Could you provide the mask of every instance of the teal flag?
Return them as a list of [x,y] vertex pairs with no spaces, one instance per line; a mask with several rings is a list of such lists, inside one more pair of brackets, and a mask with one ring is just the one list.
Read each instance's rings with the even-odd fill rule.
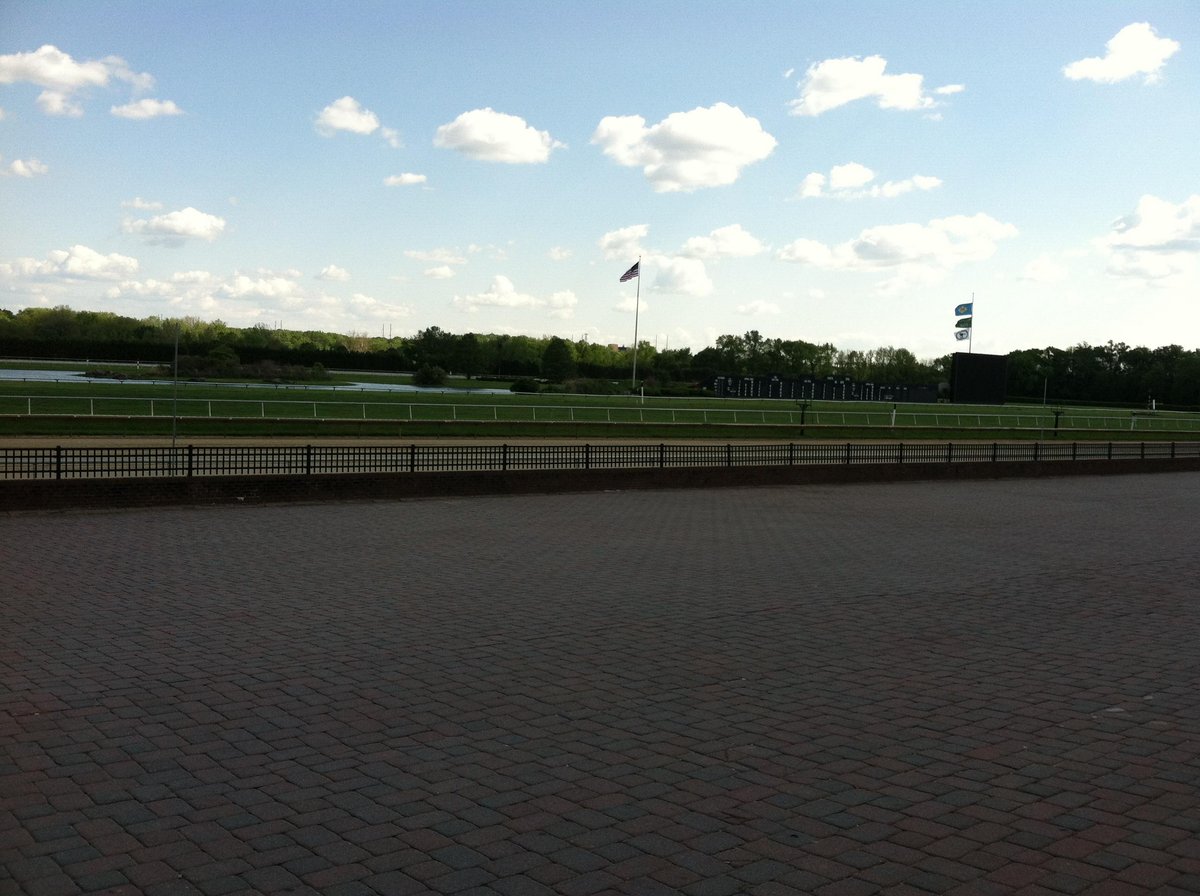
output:
[[955,316],[971,315],[973,312],[973,302],[971,303],[963,303],[956,306],[954,310]]

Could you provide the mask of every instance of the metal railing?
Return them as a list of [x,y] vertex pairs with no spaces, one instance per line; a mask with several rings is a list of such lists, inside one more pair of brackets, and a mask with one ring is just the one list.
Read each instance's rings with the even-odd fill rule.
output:
[[125,396],[13,396],[0,396],[0,415],[16,417],[50,417],[181,418],[233,420],[425,422],[463,422],[476,421],[604,423],[807,425],[817,427],[964,429],[1084,430],[1200,433],[1200,415],[1169,412],[1137,412],[1126,414],[1040,411],[1016,412],[950,411],[905,405],[891,410],[801,409],[783,402],[777,408],[743,407],[734,399],[719,407],[689,406],[521,403],[517,402],[415,402],[381,399],[370,401],[217,398]]
[[0,480],[273,475],[309,476],[331,474],[620,469],[870,464],[932,464],[1200,458],[1200,442],[1133,441],[1097,442],[845,442],[737,444],[659,444],[381,445],[210,446],[189,444],[173,447],[76,447],[0,448]]

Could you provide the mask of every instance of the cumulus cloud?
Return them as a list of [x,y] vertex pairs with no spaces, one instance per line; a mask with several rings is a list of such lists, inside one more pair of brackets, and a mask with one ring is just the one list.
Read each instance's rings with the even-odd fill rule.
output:
[[46,115],[77,117],[84,113],[77,96],[90,88],[107,87],[114,79],[128,83],[136,90],[146,90],[153,86],[154,80],[150,74],[133,72],[121,57],[111,56],[98,60],[77,61],[53,45],[47,44],[32,52],[0,55],[0,84],[29,83],[45,88],[36,101]]
[[804,178],[797,192],[797,198],[812,198],[825,197],[848,200],[868,198],[892,198],[913,191],[927,191],[941,186],[942,182],[940,178],[924,175],[915,175],[906,179],[878,184],[870,183],[877,177],[874,171],[858,163],[852,162],[843,165],[833,166],[828,176],[818,172],[811,173]]
[[347,95],[326,106],[318,115],[315,124],[317,130],[322,136],[331,137],[339,130],[362,135],[374,133],[380,126],[380,122],[376,114],[361,106],[357,100]]
[[482,307],[491,307],[517,309],[536,309],[547,308],[552,316],[563,318],[571,318],[577,299],[570,291],[554,293],[549,299],[543,299],[533,295],[519,292],[511,280],[503,275],[496,275],[488,289],[481,293],[463,296],[456,295],[453,300],[453,305],[463,311],[474,314]]
[[192,207],[181,209],[147,219],[127,219],[123,225],[125,232],[143,235],[152,241],[167,245],[178,245],[189,239],[197,239],[209,242],[216,240],[223,232],[227,222],[223,218],[200,211]]
[[434,139],[434,146],[456,150],[472,158],[487,161],[514,164],[543,163],[547,161],[552,151],[565,145],[555,140],[548,132],[537,130],[520,117],[498,112],[489,107],[461,113],[454,121],[438,126]]
[[1200,253],[1200,194],[1194,194],[1178,204],[1150,195],[1142,196],[1134,212],[1113,222],[1109,233],[1095,242],[1107,256],[1109,273],[1118,277],[1126,277],[1148,281],[1163,281],[1195,269]]
[[76,245],[64,250],[53,250],[42,260],[24,257],[10,262],[0,263],[0,279],[14,280],[19,279],[45,280],[51,279],[86,280],[115,280],[133,276],[138,271],[139,263],[135,258],[115,253],[103,254],[83,245]]
[[455,270],[448,265],[435,266],[424,271],[424,276],[433,279],[450,279],[457,275]]
[[430,250],[406,250],[403,254],[408,258],[423,262],[442,264],[448,264],[461,265],[466,263],[467,259],[459,250],[446,248],[438,248]]
[[737,313],[755,316],[770,315],[775,315],[781,313],[780,305],[762,300],[755,300],[744,304],[737,306]]
[[110,111],[112,115],[123,118],[137,120],[183,115],[183,111],[173,101],[145,98],[125,105],[111,107]]
[[413,313],[410,306],[383,301],[362,293],[354,293],[349,300],[350,306],[357,315],[377,320],[388,320],[407,317]]
[[744,168],[769,156],[778,144],[775,138],[764,130],[758,120],[725,103],[718,103],[710,107],[699,107],[687,112],[676,112],[649,128],[642,116],[609,116],[601,119],[591,141],[618,164],[629,167],[640,167],[656,192],[690,192],[698,189],[732,184],[739,178]]
[[349,280],[351,275],[348,271],[334,264],[330,264],[325,267],[314,277],[319,280],[326,281],[344,282]]
[[134,199],[126,200],[121,203],[122,207],[148,211],[161,210],[163,206],[162,202],[146,200],[141,197],[135,197]]
[[385,178],[384,183],[387,186],[402,186],[417,185],[426,183],[427,179],[426,175],[406,172],[398,175],[393,175]]
[[0,173],[11,176],[30,178],[47,174],[49,170],[48,166],[36,159],[31,158],[26,160],[15,159],[7,165],[4,169],[0,169]]
[[[801,96],[789,103],[792,115],[815,116],[861,99],[872,99],[881,109],[914,110],[929,110],[937,104],[924,90],[922,75],[910,73],[902,74],[886,74],[887,62],[882,56],[873,55],[865,58],[851,57],[829,59],[810,65],[800,86]],[[947,95],[960,92],[964,89],[962,85],[948,85],[934,89],[936,94]]]
[[933,220],[926,224],[913,223],[881,226],[865,229],[857,238],[832,246],[811,239],[799,239],[781,249],[777,256],[782,260],[834,271],[889,272],[893,277],[882,286],[884,292],[896,292],[916,284],[935,283],[952,269],[962,264],[983,260],[992,256],[1001,240],[1016,236],[1017,230],[1013,225],[1000,222],[983,213],[970,216],[954,216]]
[[1054,284],[1064,282],[1068,276],[1068,268],[1049,254],[1042,254],[1025,266],[1020,278],[1024,281],[1043,284]]
[[648,234],[649,226],[643,224],[630,226],[605,233],[598,242],[606,260],[635,259],[644,253],[642,242]]
[[643,262],[642,270],[652,272],[652,288],[657,292],[698,297],[706,296],[712,293],[714,287],[703,261],[697,258],[652,255]]
[[729,257],[749,257],[762,253],[767,248],[757,238],[742,228],[740,224],[734,224],[711,231],[708,236],[691,238],[686,241],[681,251],[682,256],[701,259]]
[[1160,80],[1162,67],[1181,47],[1177,41],[1160,37],[1149,23],[1142,22],[1127,25],[1106,43],[1106,54],[1102,57],[1089,57],[1067,64],[1062,70],[1065,77],[1071,80],[1088,80],[1108,84],[1120,82],[1141,75],[1145,84],[1151,84]]
[[547,254],[550,259],[556,261],[563,261],[569,259],[573,254],[571,250],[563,247],[551,247]]

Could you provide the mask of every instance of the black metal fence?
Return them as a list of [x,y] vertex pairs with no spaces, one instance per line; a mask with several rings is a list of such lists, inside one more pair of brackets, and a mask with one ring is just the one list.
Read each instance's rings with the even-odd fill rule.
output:
[[1102,442],[1034,442],[921,442],[712,444],[418,445],[362,445],[111,447],[0,448],[0,480],[35,479],[89,479],[135,477],[200,477],[250,475],[303,475],[541,470],[564,470],[862,464],[928,464],[1200,458],[1200,442],[1132,441]]

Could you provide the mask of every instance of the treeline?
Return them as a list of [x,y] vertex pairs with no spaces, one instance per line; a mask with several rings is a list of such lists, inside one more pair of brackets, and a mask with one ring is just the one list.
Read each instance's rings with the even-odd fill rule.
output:
[[[633,358],[628,348],[577,340],[473,333],[453,334],[432,326],[406,338],[277,329],[261,325],[243,329],[190,317],[136,319],[107,312],[78,311],[62,308],[28,308],[15,313],[0,309],[0,356],[36,358],[62,358],[170,364],[178,341],[180,357],[253,365],[268,362],[278,365],[338,369],[413,371],[432,368],[467,377],[530,378],[561,382],[584,380],[629,382]],[[660,348],[643,341],[637,351],[637,379],[650,391],[687,391],[720,375],[778,375],[786,377],[848,376],[877,384],[939,384],[949,381],[951,355],[924,361],[905,348],[884,347],[867,351],[841,350],[831,344],[767,338],[754,329],[742,335],[724,335],[702,350]],[[1018,350],[1009,354],[1008,397],[1019,400],[1144,405],[1200,406],[1200,352],[1174,345],[1151,349],[1110,342],[1106,345]]]

